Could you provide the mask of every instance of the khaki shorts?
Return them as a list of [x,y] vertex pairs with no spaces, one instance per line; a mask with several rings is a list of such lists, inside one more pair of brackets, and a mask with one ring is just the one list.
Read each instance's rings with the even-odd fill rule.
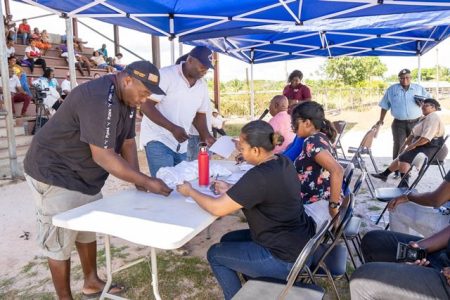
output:
[[44,255],[55,260],[69,260],[75,242],[86,243],[90,243],[96,241],[96,234],[92,232],[75,231],[54,226],[52,223],[52,217],[57,214],[86,204],[102,198],[101,192],[95,195],[88,195],[78,192],[40,182],[25,174],[26,180],[32,191],[35,199],[37,223],[37,239],[38,245],[42,250]]

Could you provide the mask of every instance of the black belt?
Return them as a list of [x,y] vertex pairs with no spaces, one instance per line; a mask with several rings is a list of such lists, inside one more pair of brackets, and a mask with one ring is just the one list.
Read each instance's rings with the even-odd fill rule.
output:
[[416,123],[420,118],[419,116],[419,118],[408,120],[404,120],[394,119],[395,122],[408,123]]

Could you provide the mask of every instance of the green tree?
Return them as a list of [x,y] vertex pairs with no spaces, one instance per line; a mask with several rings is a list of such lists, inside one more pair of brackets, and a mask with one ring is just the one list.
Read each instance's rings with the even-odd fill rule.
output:
[[353,86],[368,80],[374,76],[382,76],[387,69],[386,65],[383,64],[378,57],[341,57],[329,59],[325,64],[324,71],[328,78],[332,79],[344,84]]

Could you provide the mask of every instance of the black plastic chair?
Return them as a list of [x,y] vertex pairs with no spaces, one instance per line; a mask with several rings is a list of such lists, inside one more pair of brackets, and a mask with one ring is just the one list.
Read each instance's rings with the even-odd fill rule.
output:
[[326,221],[322,226],[303,248],[287,277],[287,282],[269,279],[254,279],[247,281],[244,285],[233,298],[235,300],[244,300],[263,299],[272,300],[295,299],[316,300],[323,299],[324,294],[324,290],[315,285],[309,284],[299,284],[295,283],[300,272],[306,269],[306,265],[320,244],[324,239],[330,223],[330,221]]

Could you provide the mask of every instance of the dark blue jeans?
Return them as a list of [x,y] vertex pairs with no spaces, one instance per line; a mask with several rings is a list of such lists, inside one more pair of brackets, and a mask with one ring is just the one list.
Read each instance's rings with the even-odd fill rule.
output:
[[222,238],[220,243],[214,245],[208,250],[207,257],[213,272],[223,291],[226,300],[231,299],[238,291],[241,287],[241,282],[237,274],[240,273],[252,278],[266,277],[285,280],[293,264],[279,259],[273,256],[269,250],[251,240],[250,234],[250,230],[239,230],[225,234]]
[[168,147],[162,143],[157,141],[149,141],[145,147],[146,155],[148,164],[150,171],[152,177],[156,177],[157,171],[162,167],[169,167],[174,166],[180,163],[181,161],[186,160],[186,153],[178,153],[173,151]]

